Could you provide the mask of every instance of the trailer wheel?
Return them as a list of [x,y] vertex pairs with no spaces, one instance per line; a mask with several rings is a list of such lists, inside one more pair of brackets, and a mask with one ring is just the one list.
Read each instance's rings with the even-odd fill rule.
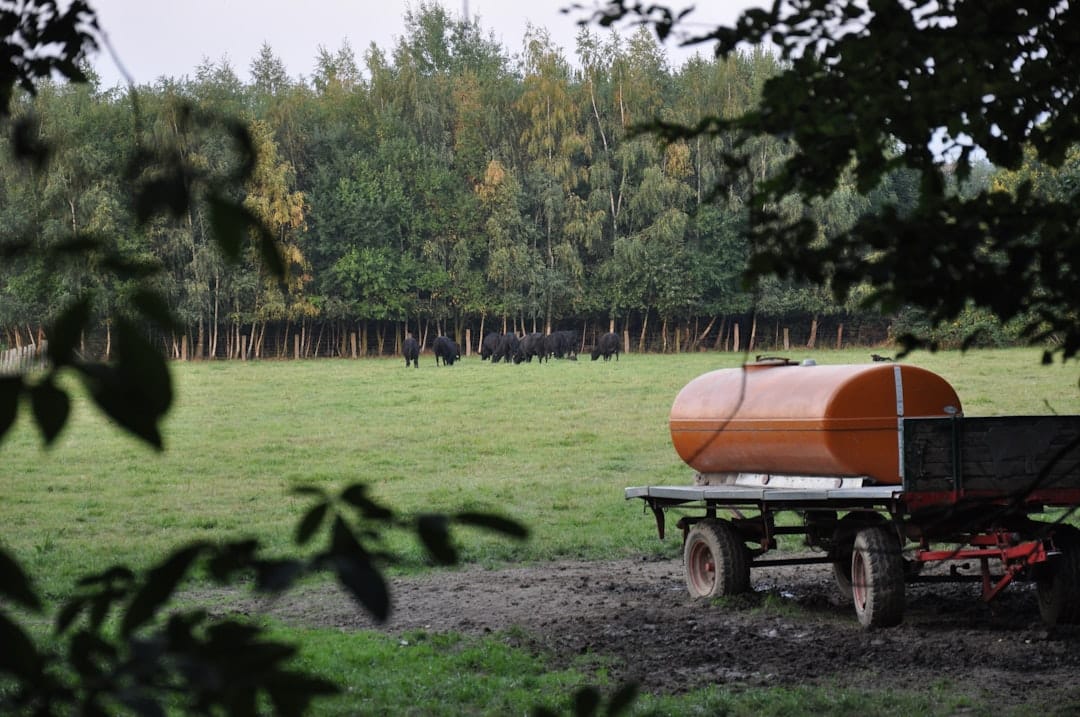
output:
[[904,568],[898,539],[890,527],[886,525],[864,527],[857,535],[853,547],[851,569],[852,596],[857,617],[864,629],[894,626],[901,622],[904,609]]
[[722,520],[704,520],[693,525],[689,530],[684,547],[684,558],[686,581],[690,595],[695,598],[707,598],[738,594],[749,590],[749,555],[743,540],[730,522]]
[[853,512],[847,514],[839,520],[833,538],[833,545],[831,553],[834,579],[843,600],[850,603],[852,597],[852,583],[851,576],[854,541],[859,531],[866,527],[882,524],[886,521],[879,513],[871,513]]
[[1036,573],[1036,581],[1039,610],[1043,621],[1048,625],[1071,624],[1080,623],[1080,530],[1068,525],[1059,525],[1054,528],[1053,537],[1054,545],[1061,553],[1042,565]]

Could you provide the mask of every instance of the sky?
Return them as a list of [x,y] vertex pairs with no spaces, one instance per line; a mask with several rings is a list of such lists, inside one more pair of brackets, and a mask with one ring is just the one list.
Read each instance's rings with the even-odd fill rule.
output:
[[[363,54],[371,42],[389,51],[403,33],[405,10],[420,8],[417,0],[221,0],[89,0],[121,64],[136,84],[150,83],[162,76],[177,78],[195,75],[195,70],[206,58],[216,63],[226,57],[241,81],[248,81],[250,64],[265,41],[285,64],[290,77],[311,76],[320,45],[333,53],[347,41],[362,66]],[[592,8],[595,0],[443,0],[439,3],[458,17],[466,10],[470,18],[478,17],[485,35],[490,31],[511,54],[520,52],[528,23],[547,28],[554,43],[564,49],[568,58],[572,58],[577,20],[588,16],[588,9],[565,14],[559,11],[575,3]],[[694,16],[701,25],[731,24],[742,8],[755,4],[754,0],[715,0],[698,4]],[[93,62],[105,88],[125,83],[123,72],[104,47]],[[672,65],[677,67],[694,52],[679,49],[669,42],[665,47]],[[693,0],[673,0],[666,4],[677,10],[689,6]],[[696,51],[709,52],[703,45]]]

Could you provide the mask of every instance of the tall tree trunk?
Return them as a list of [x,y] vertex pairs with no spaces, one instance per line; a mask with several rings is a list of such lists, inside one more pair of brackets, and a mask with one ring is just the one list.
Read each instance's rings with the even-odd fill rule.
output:
[[809,339],[807,343],[807,348],[811,349],[815,349],[818,324],[818,317],[815,313],[812,318]]
[[753,312],[751,328],[747,351],[752,352],[754,351],[755,347],[757,324],[757,313]]
[[718,317],[717,315],[714,315],[703,331],[698,334],[696,339],[692,343],[689,350],[693,351],[697,351],[700,346],[705,340],[711,331]]
[[714,350],[720,349],[721,345],[725,338],[725,331],[727,328],[727,319],[726,315],[721,317],[721,321],[717,336],[713,346]]
[[[315,341],[314,351],[310,345],[305,352],[305,357],[310,355],[317,358],[322,344],[322,339],[325,328],[325,322],[321,322],[319,333]],[[308,331],[309,335],[312,332]]]
[[642,326],[639,339],[639,346],[638,353],[644,353],[645,349],[646,337],[649,314],[649,312],[647,308],[643,316]]

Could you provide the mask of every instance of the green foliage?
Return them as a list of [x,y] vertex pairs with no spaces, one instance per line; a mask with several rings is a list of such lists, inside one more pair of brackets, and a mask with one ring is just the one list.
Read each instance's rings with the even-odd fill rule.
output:
[[[734,115],[715,113],[696,122],[656,121],[650,127],[661,136],[676,142],[736,135],[720,187],[730,187],[752,176],[750,276],[758,278],[772,275],[820,284],[829,282],[840,304],[857,284],[867,281],[875,288],[865,303],[891,313],[908,304],[922,309],[934,327],[955,320],[972,304],[993,313],[1001,321],[1026,320],[1024,335],[1036,343],[1056,336],[1054,349],[1066,360],[1080,352],[1080,293],[1075,291],[1080,254],[1076,228],[1080,220],[1075,181],[1048,192],[1033,191],[1030,181],[1011,191],[955,192],[946,158],[955,163],[955,176],[964,186],[983,152],[991,164],[1014,172],[1022,167],[1026,148],[1045,166],[1061,167],[1080,138],[1069,88],[1080,82],[1077,63],[1062,39],[1076,34],[1076,17],[1052,4],[972,1],[925,8],[885,2],[861,8],[839,0],[813,0],[792,6],[777,2],[769,9],[747,9],[735,26],[682,37],[686,43],[715,42],[718,57],[736,56],[747,45],[771,43],[784,63],[783,71],[764,82],[760,106]],[[820,200],[833,201],[850,172],[856,193],[868,195],[901,170],[919,178],[913,205],[885,202],[877,212],[849,219],[819,242],[823,220],[805,211],[786,217],[781,204],[796,198],[809,210]],[[662,8],[610,1],[598,19],[610,25],[630,14],[652,25],[661,38],[673,33],[684,18]],[[787,140],[792,150],[773,175],[756,175],[746,148],[761,134]]]

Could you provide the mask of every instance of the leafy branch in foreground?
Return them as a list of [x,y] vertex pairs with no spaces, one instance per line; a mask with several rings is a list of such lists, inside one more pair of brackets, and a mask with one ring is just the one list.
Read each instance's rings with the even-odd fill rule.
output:
[[[182,547],[140,575],[122,565],[80,579],[75,595],[57,610],[51,647],[42,647],[12,616],[0,610],[0,673],[14,680],[15,688],[0,695],[1,711],[39,715],[70,714],[109,714],[119,706],[139,714],[164,714],[170,707],[201,715],[219,710],[232,715],[257,715],[260,700],[267,699],[278,714],[303,715],[313,699],[339,691],[333,683],[287,668],[298,648],[266,637],[262,628],[232,618],[211,616],[202,608],[167,610],[188,577],[201,574],[220,585],[248,583],[258,592],[279,593],[292,587],[301,578],[329,572],[374,619],[385,622],[391,611],[390,593],[380,568],[395,559],[378,548],[387,530],[415,531],[433,561],[441,565],[457,562],[449,528],[454,524],[484,528],[515,539],[525,539],[528,531],[517,522],[499,516],[471,513],[402,518],[369,497],[365,484],[352,484],[335,496],[314,488],[299,488],[298,493],[318,498],[296,525],[296,544],[307,545],[325,527],[326,543],[309,558],[270,559],[261,555],[257,540],[241,540],[218,545],[201,541]],[[28,576],[11,556],[0,550],[0,598],[29,612],[40,613],[44,610]]]

